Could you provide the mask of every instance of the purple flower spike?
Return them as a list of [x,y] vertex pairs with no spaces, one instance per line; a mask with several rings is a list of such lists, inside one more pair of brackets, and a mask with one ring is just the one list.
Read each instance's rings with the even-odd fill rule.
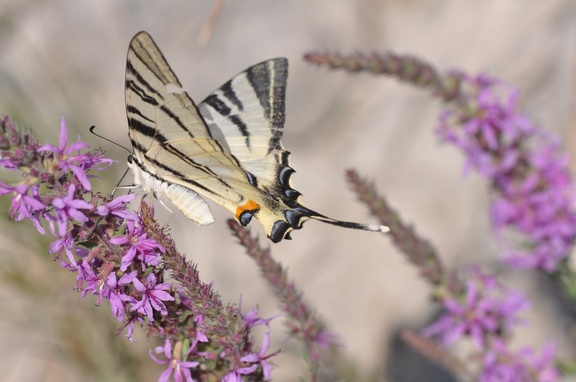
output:
[[[0,120],[0,166],[21,172],[22,176],[18,184],[0,183],[0,195],[8,195],[12,200],[11,214],[18,220],[26,219],[32,221],[40,233],[44,233],[43,223],[48,222],[49,231],[55,238],[49,249],[62,268],[76,274],[75,289],[81,292],[82,297],[93,298],[98,305],[109,302],[112,313],[121,324],[117,333],[124,332],[131,343],[135,324],[146,326],[149,336],[166,340],[165,346],[157,351],[166,357],[156,361],[167,366],[159,381],[193,381],[192,375],[200,380],[220,378],[230,371],[246,366],[257,371],[261,377],[260,368],[269,375],[266,355],[267,341],[260,352],[255,351],[251,333],[252,326],[267,325],[268,320],[259,319],[255,311],[250,313],[246,321],[236,306],[223,304],[220,297],[210,284],[203,283],[195,266],[178,252],[165,227],[161,227],[155,220],[153,209],[143,201],[137,213],[128,210],[128,205],[137,195],[126,195],[113,198],[89,191],[89,180],[95,170],[103,170],[114,161],[104,158],[101,150],[90,150],[86,144],[79,142],[68,145],[64,119],[60,127],[59,146],[48,145],[40,146],[30,133],[19,131],[6,117]],[[174,281],[173,285],[159,281],[169,272]]]
[[461,74],[463,88],[461,101],[453,104],[441,115],[438,130],[440,138],[459,147],[466,156],[467,168],[474,169],[489,180],[496,192],[491,207],[492,224],[498,234],[510,232],[525,239],[523,245],[506,248],[505,257],[509,264],[519,268],[535,268],[550,272],[555,271],[568,254],[576,239],[576,211],[573,204],[575,187],[569,170],[567,157],[559,153],[559,141],[542,131],[518,111],[518,90],[508,88],[502,83],[483,76],[471,77]]

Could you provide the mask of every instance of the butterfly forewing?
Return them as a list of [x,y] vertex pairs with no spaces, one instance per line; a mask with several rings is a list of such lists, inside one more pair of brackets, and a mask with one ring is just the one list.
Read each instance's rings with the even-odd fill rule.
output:
[[[219,202],[231,204],[242,202],[242,197],[219,179],[223,176],[245,179],[245,174],[234,157],[222,149],[218,142],[211,138],[210,132],[189,96],[181,90],[181,85],[150,36],[143,32],[134,37],[128,51],[126,74],[126,100],[129,129],[129,134],[134,150],[133,154],[136,164],[133,169],[140,171],[140,181],[144,188],[166,196],[187,215],[198,214],[197,222],[211,222],[212,217],[207,205],[198,201],[201,197],[193,194],[199,192],[213,193],[218,190],[228,198]],[[167,190],[168,185],[164,182],[180,185],[190,190],[188,194]],[[194,211],[190,211],[190,206],[195,206]]]

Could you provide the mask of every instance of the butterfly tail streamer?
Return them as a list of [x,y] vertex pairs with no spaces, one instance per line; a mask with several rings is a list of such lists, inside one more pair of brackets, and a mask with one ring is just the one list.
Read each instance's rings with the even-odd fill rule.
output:
[[390,231],[390,229],[388,226],[373,224],[366,224],[354,222],[342,221],[334,219],[318,214],[318,216],[312,216],[311,218],[325,223],[341,227],[353,229],[369,231],[386,233]]
[[383,225],[371,224],[365,224],[338,220],[331,218],[300,205],[284,211],[283,215],[283,219],[276,220],[267,232],[270,239],[275,243],[285,239],[291,240],[291,231],[301,229],[304,223],[309,220],[315,220],[340,227],[367,231],[374,232],[380,232],[385,233],[390,231],[389,227]]

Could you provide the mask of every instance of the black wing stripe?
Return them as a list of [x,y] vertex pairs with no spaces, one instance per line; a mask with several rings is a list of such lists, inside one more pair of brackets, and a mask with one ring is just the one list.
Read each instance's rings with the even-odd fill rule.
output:
[[[146,116],[141,113],[139,109],[138,110],[135,106],[129,105],[126,106],[127,114],[130,115],[137,115],[143,119],[153,124],[155,124],[155,121],[152,120]],[[133,120],[133,117],[129,117],[132,118]]]
[[[153,93],[154,94],[161,99],[165,98],[157,90],[150,86],[149,82],[144,79],[139,72],[135,69],[130,61],[127,62],[126,73],[134,76],[136,81],[140,84],[144,85],[147,89],[149,93]],[[127,81],[126,84],[127,88],[130,83],[137,88],[142,90],[141,91],[136,94],[146,93],[143,89],[139,88],[134,81]],[[140,60],[143,65],[149,68],[147,64],[140,59],[137,54],[136,55]]]
[[[197,182],[188,178],[183,174],[150,158],[146,158],[157,166],[165,171],[170,173],[177,178],[188,183],[192,184],[192,185],[209,193],[217,195],[216,193],[208,188]],[[141,164],[138,160],[134,162],[139,166],[142,171],[146,173],[150,176],[162,182],[166,182],[164,179],[152,173],[151,174],[142,162]]]
[[[229,119],[238,129],[242,135],[245,139],[245,143],[248,148],[252,147],[251,146],[250,137],[250,133],[247,126],[237,114],[232,114],[231,115],[232,111],[216,94],[212,94],[203,101],[205,103],[210,106],[218,113],[222,116]],[[240,100],[236,101],[241,105]],[[231,100],[232,104],[236,102]],[[235,105],[240,109],[240,107],[236,104]],[[221,87],[220,90],[224,90]],[[230,91],[232,92],[231,86]]]
[[262,63],[254,66],[246,72],[247,78],[249,82],[255,91],[262,107],[264,110],[265,116],[269,121],[271,115],[270,92],[270,71],[266,63]]
[[[134,118],[129,118],[129,123],[134,131],[142,135],[153,139],[164,148],[180,159],[188,164],[209,174],[215,177],[220,177],[208,167],[202,165],[196,162],[191,158],[171,144],[164,135],[161,134],[156,128],[149,126]],[[137,143],[136,139],[132,138],[131,141],[134,148],[143,153],[147,153],[148,149],[143,147],[141,144]],[[214,141],[209,142],[216,151],[222,151],[218,143]],[[241,169],[241,167],[236,158],[231,155],[230,156]],[[246,174],[248,180],[250,176]]]
[[221,115],[225,117],[229,116],[231,112],[231,110],[217,95],[213,94],[212,94],[203,101],[205,103],[209,105],[217,112]]
[[264,110],[266,118],[271,122],[273,133],[269,143],[270,151],[280,147],[280,139],[282,135],[282,131],[285,121],[285,86],[287,75],[287,61],[283,59],[268,61],[254,66],[246,72],[247,78],[257,95],[261,105]]
[[232,81],[230,80],[220,87],[220,89],[225,97],[241,111],[245,110],[244,109],[244,105],[243,104],[237,96],[233,88],[232,87]]
[[251,146],[250,139],[250,133],[247,126],[238,115],[233,115],[229,116],[230,121],[236,125],[241,133],[245,138],[245,143],[248,148],[252,147]]
[[[181,85],[168,64],[167,61],[150,36],[146,36],[152,44],[153,50],[149,47],[143,46],[141,42],[137,39],[133,39],[132,51],[139,60],[158,80],[164,84],[173,83],[179,87],[181,87]],[[135,71],[132,66],[131,71],[138,79],[142,78],[139,73]],[[158,63],[162,64],[166,66],[164,70],[158,66]],[[142,59],[142,54],[148,55],[147,59]],[[166,73],[171,74],[172,78],[167,78]],[[142,79],[142,82],[148,86],[148,82]],[[131,66],[131,62],[127,64]],[[155,92],[152,88],[151,90]]]
[[[163,135],[159,133],[157,129],[142,122],[134,118],[129,118],[129,123],[132,129],[138,133],[144,136],[155,139],[161,146],[166,146],[167,139]],[[147,151],[145,148],[144,152]]]

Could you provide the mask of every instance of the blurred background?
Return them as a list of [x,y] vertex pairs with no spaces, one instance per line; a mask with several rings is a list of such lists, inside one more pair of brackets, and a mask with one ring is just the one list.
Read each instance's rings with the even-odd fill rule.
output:
[[[469,1],[447,0],[331,0],[270,2],[265,0],[161,2],[142,0],[62,1],[0,0],[0,111],[13,117],[21,127],[32,129],[41,142],[57,143],[60,118],[65,115],[71,138],[78,134],[93,147],[101,146],[119,164],[96,184],[95,190],[109,194],[125,170],[126,152],[88,133],[93,124],[102,135],[128,146],[124,98],[125,55],[131,36],[143,29],[152,35],[189,94],[198,101],[240,71],[262,60],[284,55],[290,61],[284,146],[292,152],[291,163],[298,173],[292,178],[306,205],[333,218],[366,222],[373,221],[344,180],[344,170],[352,167],[373,181],[394,207],[436,246],[447,266],[457,267],[473,261],[499,271],[507,285],[525,290],[535,307],[524,316],[529,324],[517,337],[518,344],[540,347],[551,339],[557,343],[564,358],[574,356],[574,346],[562,337],[572,321],[543,280],[532,274],[513,272],[499,266],[497,247],[489,227],[487,208],[489,197],[484,181],[475,175],[463,176],[463,157],[452,147],[440,146],[433,132],[441,104],[427,94],[387,78],[363,74],[353,75],[316,68],[302,61],[303,53],[310,50],[339,50],[343,52],[391,51],[416,55],[445,70],[456,66],[470,73],[484,72],[520,87],[525,113],[546,129],[561,135],[567,152],[576,153],[576,2],[569,0],[499,0]],[[147,350],[157,343],[136,334],[136,345],[113,335],[118,326],[107,307],[94,307],[95,299],[73,291],[75,276],[64,271],[47,255],[48,238],[39,237],[30,223],[11,223],[3,211],[0,223],[0,366],[3,381],[155,381],[162,370],[148,359]],[[424,327],[438,311],[429,300],[429,288],[384,235],[351,231],[311,221],[290,240],[272,246],[272,255],[286,266],[307,300],[339,336],[345,356],[358,365],[358,380],[430,381],[429,364],[409,355],[397,338],[398,329]],[[212,204],[217,223],[201,229],[176,212],[169,222],[178,247],[197,265],[204,282],[212,281],[226,303],[237,303],[242,295],[244,310],[258,304],[264,318],[279,313],[279,307],[254,265],[229,232],[225,222],[229,214]],[[274,381],[289,381],[308,376],[299,345],[288,339],[280,317],[272,322],[272,349],[284,349],[275,359]],[[158,205],[159,222],[168,221],[170,215]],[[249,226],[269,245],[256,221]],[[8,197],[0,200],[1,211],[9,208]],[[436,380],[448,378],[439,371]]]

